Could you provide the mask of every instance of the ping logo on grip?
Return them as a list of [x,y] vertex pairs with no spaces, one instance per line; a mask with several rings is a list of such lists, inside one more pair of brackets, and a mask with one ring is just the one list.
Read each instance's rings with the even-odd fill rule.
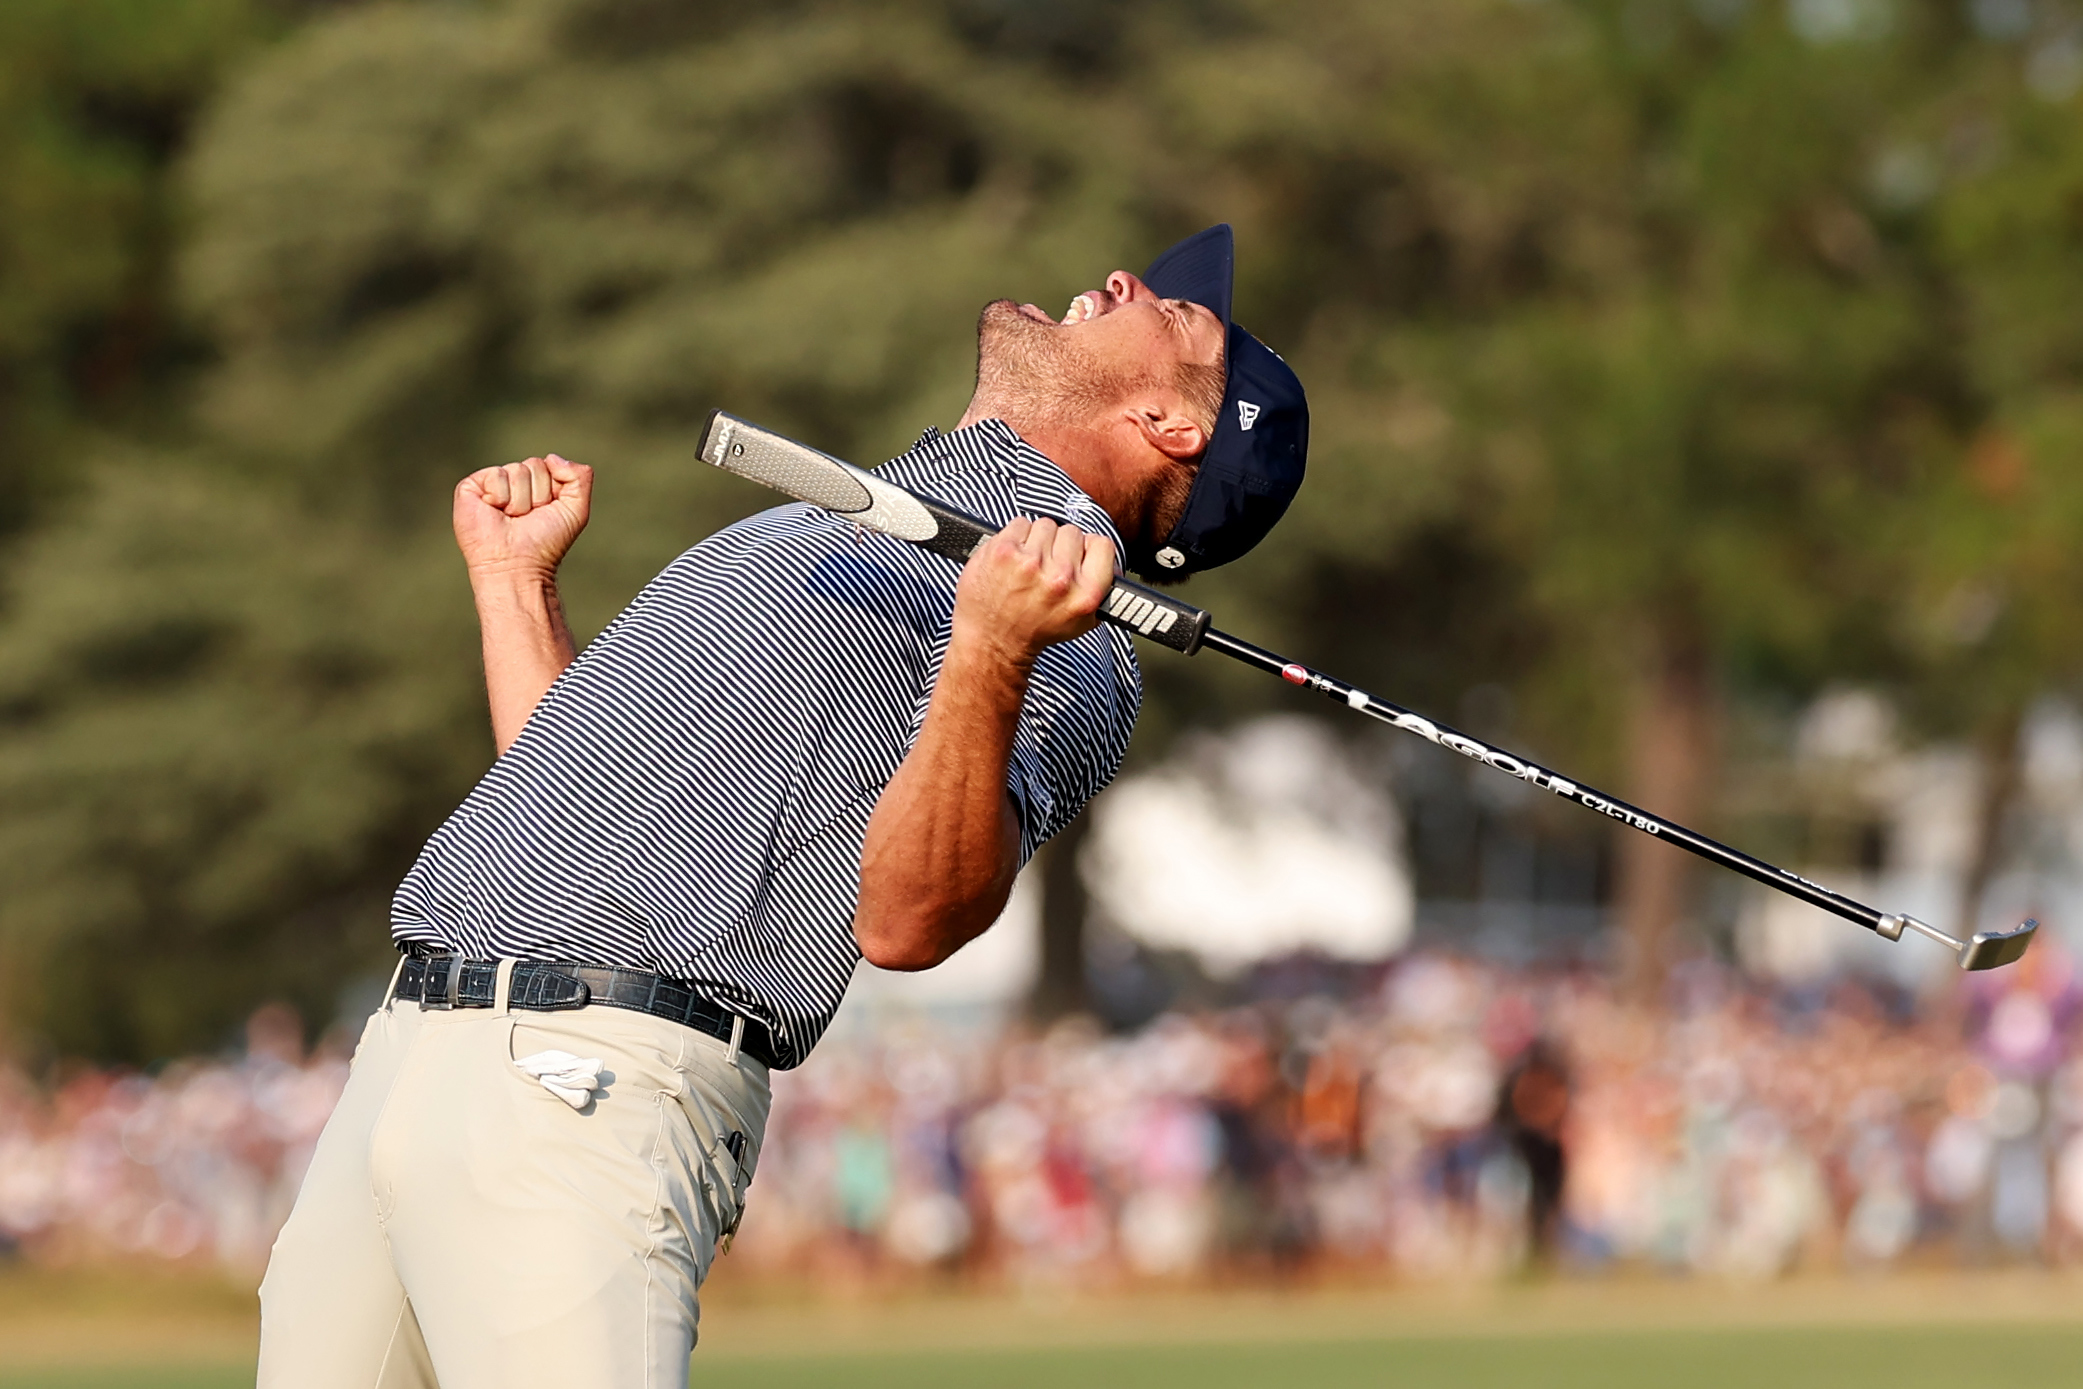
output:
[[729,457],[733,426],[727,419],[719,418],[717,428],[711,443],[711,447],[706,457],[708,461],[717,466],[723,466]]
[[1110,616],[1144,636],[1169,631],[1177,619],[1176,611],[1123,588],[1115,588],[1102,609]]

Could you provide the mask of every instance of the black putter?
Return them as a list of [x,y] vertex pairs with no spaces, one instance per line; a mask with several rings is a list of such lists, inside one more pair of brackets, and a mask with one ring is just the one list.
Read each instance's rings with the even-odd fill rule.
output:
[[[1912,929],[1955,950],[1962,970],[1986,970],[2012,963],[2023,955],[2039,924],[2032,919],[2009,931],[1979,932],[1964,942],[1914,917],[1882,913],[1791,872],[1776,867],[1330,677],[1213,628],[1210,613],[1128,579],[1118,579],[1101,608],[1103,619],[1187,656],[1208,648],[1318,692],[1348,707],[1550,791],[1893,940]],[[717,410],[706,423],[700,447],[702,460],[845,518],[866,529],[904,539],[961,564],[997,528],[828,455]]]

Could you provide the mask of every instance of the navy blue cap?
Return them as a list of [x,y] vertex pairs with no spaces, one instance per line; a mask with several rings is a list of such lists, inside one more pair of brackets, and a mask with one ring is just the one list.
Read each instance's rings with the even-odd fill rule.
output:
[[1177,243],[1154,260],[1142,279],[1160,297],[1200,303],[1221,317],[1227,336],[1225,392],[1212,439],[1203,454],[1184,512],[1156,554],[1157,563],[1178,576],[1226,564],[1252,549],[1280,519],[1302,483],[1307,450],[1308,412],[1302,384],[1282,359],[1231,319],[1234,245],[1230,224],[1218,224]]

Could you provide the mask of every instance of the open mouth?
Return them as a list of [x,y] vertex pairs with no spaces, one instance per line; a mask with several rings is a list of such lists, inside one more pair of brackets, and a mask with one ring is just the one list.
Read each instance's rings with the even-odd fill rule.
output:
[[1079,294],[1073,299],[1061,322],[1061,326],[1072,326],[1101,317],[1113,310],[1119,302],[1110,291],[1102,289]]
[[1071,302],[1064,316],[1060,319],[1053,318],[1035,304],[1027,303],[1020,305],[1018,310],[1022,315],[1034,321],[1058,327],[1070,327],[1101,317],[1116,307],[1115,297],[1105,289],[1078,294]]

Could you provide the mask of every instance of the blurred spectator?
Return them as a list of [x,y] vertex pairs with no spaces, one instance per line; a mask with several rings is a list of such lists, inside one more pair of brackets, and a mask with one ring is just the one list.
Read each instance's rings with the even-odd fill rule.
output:
[[1544,1263],[1552,1256],[1556,1244],[1566,1172],[1565,1152],[1562,1136],[1569,1109],[1569,1078],[1556,1048],[1538,1039],[1528,1046],[1501,1086],[1496,1124],[1511,1150],[1525,1170],[1528,1257]]

